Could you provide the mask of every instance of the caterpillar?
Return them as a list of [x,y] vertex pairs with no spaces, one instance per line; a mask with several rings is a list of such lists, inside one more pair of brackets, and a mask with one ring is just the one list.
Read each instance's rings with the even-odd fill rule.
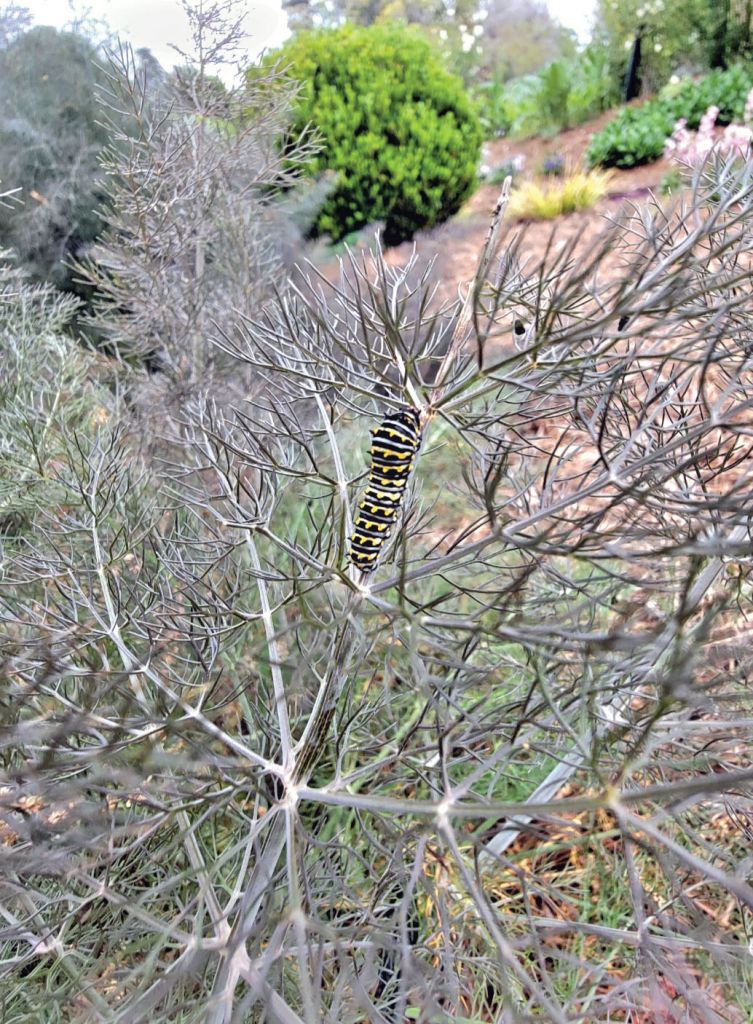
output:
[[381,550],[390,533],[401,504],[405,487],[414,465],[413,459],[419,448],[421,440],[420,415],[416,409],[408,407],[390,415],[377,427],[372,429],[371,462],[369,480],[360,503],[350,546],[350,562],[365,573],[374,571]]

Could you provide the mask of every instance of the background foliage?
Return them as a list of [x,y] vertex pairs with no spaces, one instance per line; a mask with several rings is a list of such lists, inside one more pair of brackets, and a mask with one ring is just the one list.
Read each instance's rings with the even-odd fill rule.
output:
[[99,209],[104,198],[103,182],[99,159],[109,136],[102,124],[103,112],[97,97],[97,89],[106,79],[97,61],[97,48],[82,36],[41,26],[17,35],[0,48],[0,175],[4,187],[22,187],[22,206],[0,207],[0,239],[5,246],[12,246],[35,277],[68,288],[75,286],[66,260],[81,254],[96,235],[100,226]]
[[343,0],[286,0],[284,5],[291,25],[295,30],[325,27],[338,27],[347,22],[362,26],[400,21],[417,26],[437,45],[453,70],[461,74],[468,83],[478,78],[490,77],[504,80],[534,72],[547,63],[561,56],[571,56],[575,50],[573,36],[551,14],[547,6],[538,0],[462,0],[458,3],[448,3],[442,0]]
[[554,133],[591,119],[614,104],[618,97],[617,83],[605,53],[600,47],[588,46],[576,57],[553,61],[538,72],[503,83],[498,78],[480,82],[476,88],[483,127],[488,136],[525,136]]
[[588,152],[589,165],[630,167],[658,159],[662,154],[665,142],[679,119],[683,117],[691,128],[697,128],[703,115],[710,106],[719,107],[718,124],[727,124],[743,118],[747,96],[753,85],[753,65],[737,65],[727,70],[712,72],[699,81],[688,79],[667,86],[656,99],[649,101],[638,107],[623,108],[612,121],[593,137]]
[[644,93],[656,92],[676,72],[697,72],[730,66],[739,61],[751,59],[751,33],[753,29],[753,10],[746,2],[707,0],[683,0],[679,3],[653,0],[602,0],[598,6],[597,41],[606,48],[623,73],[627,66],[633,41],[639,32],[641,36],[641,66],[640,77]]
[[273,57],[302,84],[295,106],[293,132],[312,124],[321,135],[321,149],[310,165],[313,173],[330,169],[338,175],[336,185],[317,218],[316,228],[336,240],[370,222],[383,220],[385,241],[390,245],[410,237],[419,228],[432,226],[457,210],[475,182],[481,142],[479,122],[460,82],[444,69],[428,43],[414,31],[399,24],[359,29],[349,26],[336,30],[300,34]]

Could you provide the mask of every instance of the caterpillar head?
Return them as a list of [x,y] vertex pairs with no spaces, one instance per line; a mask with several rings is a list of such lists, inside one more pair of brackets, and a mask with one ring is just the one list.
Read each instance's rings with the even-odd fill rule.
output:
[[396,415],[404,424],[418,431],[420,426],[420,414],[418,410],[410,406],[406,406],[399,411]]

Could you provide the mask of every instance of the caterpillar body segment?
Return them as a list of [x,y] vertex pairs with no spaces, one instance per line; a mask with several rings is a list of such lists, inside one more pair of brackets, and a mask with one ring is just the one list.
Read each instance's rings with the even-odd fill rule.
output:
[[420,417],[418,411],[412,408],[406,408],[388,416],[378,427],[372,429],[371,461],[369,480],[361,499],[350,544],[350,562],[366,574],[376,569],[379,554],[397,517],[408,479],[414,467],[414,457],[421,443]]

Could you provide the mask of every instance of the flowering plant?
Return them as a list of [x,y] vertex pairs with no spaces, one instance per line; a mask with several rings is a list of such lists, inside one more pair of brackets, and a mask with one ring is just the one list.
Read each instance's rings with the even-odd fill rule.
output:
[[715,150],[725,156],[738,157],[744,160],[749,158],[753,141],[753,130],[750,125],[753,120],[753,89],[747,96],[744,117],[745,124],[729,124],[720,136],[715,135],[716,121],[719,115],[719,107],[710,106],[702,118],[697,132],[692,132],[687,129],[687,121],[683,117],[677,121],[672,134],[665,142],[664,155],[679,164],[694,167],[703,163],[711,151]]
[[559,154],[554,154],[547,157],[543,163],[541,173],[546,176],[552,176],[557,177],[562,176],[565,170],[565,161],[563,156]]

